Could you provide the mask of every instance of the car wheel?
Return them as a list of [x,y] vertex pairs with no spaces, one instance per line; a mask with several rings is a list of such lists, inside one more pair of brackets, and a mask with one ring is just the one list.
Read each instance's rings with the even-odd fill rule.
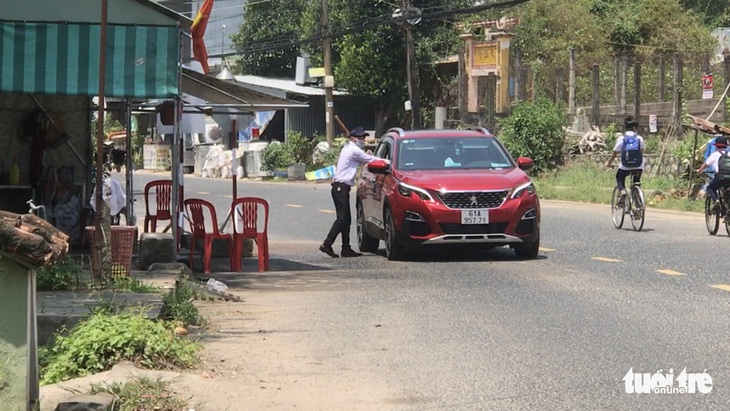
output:
[[369,235],[366,230],[364,213],[362,205],[358,202],[356,206],[357,216],[356,226],[357,232],[358,247],[360,251],[364,252],[377,253],[379,245],[379,240]]
[[521,259],[533,259],[537,257],[539,253],[540,240],[539,237],[532,243],[521,244],[514,247],[514,251],[517,257]]
[[388,209],[385,214],[385,242],[386,256],[388,260],[395,261],[403,258],[404,252],[402,245],[398,241],[391,211]]

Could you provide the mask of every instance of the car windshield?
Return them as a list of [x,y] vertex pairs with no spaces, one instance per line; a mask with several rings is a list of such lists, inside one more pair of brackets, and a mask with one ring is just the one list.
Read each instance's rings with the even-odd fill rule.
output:
[[398,170],[434,170],[467,169],[507,169],[515,167],[509,156],[495,138],[491,137],[438,137],[432,138],[403,139],[398,142],[397,163]]

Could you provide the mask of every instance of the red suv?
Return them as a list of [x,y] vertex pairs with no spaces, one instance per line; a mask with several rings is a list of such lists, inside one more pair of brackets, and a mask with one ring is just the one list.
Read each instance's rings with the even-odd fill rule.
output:
[[524,171],[533,165],[532,159],[521,157],[515,162],[497,138],[485,129],[405,131],[395,127],[381,138],[375,152],[376,160],[364,167],[358,182],[356,201],[358,246],[362,252],[377,252],[380,240],[384,240],[386,255],[389,260],[401,259],[407,251],[425,246],[452,244],[481,244],[487,248],[510,246],[519,258],[535,258],[539,250],[540,228],[540,204],[535,188]]

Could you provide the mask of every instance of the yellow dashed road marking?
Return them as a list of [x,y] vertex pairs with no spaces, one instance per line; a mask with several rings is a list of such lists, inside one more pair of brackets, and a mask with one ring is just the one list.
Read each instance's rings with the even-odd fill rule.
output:
[[333,210],[331,210],[319,209],[318,211],[325,213],[334,214],[337,212]]
[[199,192],[196,194],[209,195],[211,194],[208,192]]
[[223,197],[227,198],[231,198],[232,200],[233,196],[231,195],[226,195]]
[[292,204],[285,204],[286,207],[298,208],[302,208],[303,207],[302,205]]
[[553,252],[557,250],[549,248],[541,247],[540,246],[539,251],[544,252]]
[[659,269],[661,270],[656,270],[656,272],[670,276],[681,276],[686,274],[679,272],[669,269]]
[[719,289],[725,291],[730,291],[730,285],[722,284],[718,284],[720,285],[711,285],[711,287]]
[[622,260],[604,257],[592,257],[591,259],[593,260],[605,262],[610,262],[614,263],[623,262]]

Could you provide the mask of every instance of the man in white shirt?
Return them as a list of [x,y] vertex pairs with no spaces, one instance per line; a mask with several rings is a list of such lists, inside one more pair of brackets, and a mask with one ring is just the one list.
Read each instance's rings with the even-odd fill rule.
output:
[[697,171],[698,174],[702,174],[708,167],[716,172],[714,177],[707,187],[707,193],[713,201],[712,209],[719,212],[720,206],[718,195],[718,190],[730,184],[730,179],[728,175],[727,165],[721,165],[720,162],[724,155],[724,161],[728,161],[726,152],[728,145],[728,138],[720,136],[716,138],[714,143],[716,150],[709,156],[705,162]]
[[621,206],[625,203],[626,194],[625,181],[627,176],[632,175],[632,184],[640,182],[641,177],[645,164],[643,154],[646,146],[643,137],[637,134],[638,123],[632,116],[628,116],[625,121],[625,133],[617,139],[611,158],[607,162],[606,167],[611,168],[614,159],[620,155],[621,159],[619,163],[619,168],[616,174],[616,182],[620,193],[620,197],[617,205]]
[[336,211],[336,219],[324,242],[318,249],[333,258],[339,257],[333,250],[332,246],[338,235],[340,235],[342,244],[341,257],[355,257],[363,255],[353,250],[350,245],[350,237],[351,215],[349,193],[355,182],[354,180],[359,166],[373,161],[375,157],[363,151],[365,137],[369,135],[360,126],[350,131],[350,141],[342,148],[333,179],[331,192]]

